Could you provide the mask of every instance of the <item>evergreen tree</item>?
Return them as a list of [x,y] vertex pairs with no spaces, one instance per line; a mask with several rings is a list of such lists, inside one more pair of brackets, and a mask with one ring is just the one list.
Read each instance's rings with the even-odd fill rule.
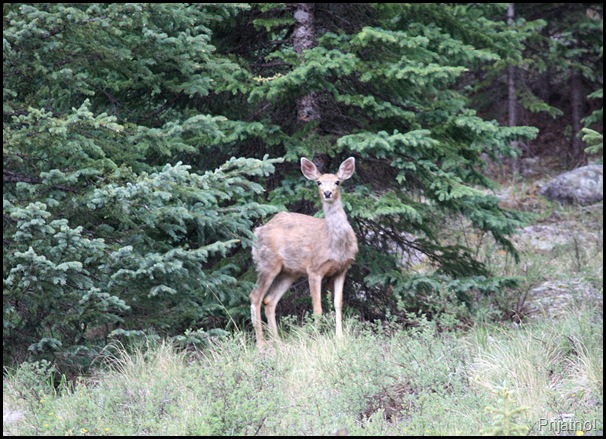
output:
[[[4,146],[3,155],[4,251],[3,256],[4,362],[29,358],[51,358],[61,365],[83,368],[112,337],[137,335],[143,332],[175,334],[213,327],[212,318],[225,318],[231,307],[247,300],[248,289],[235,281],[240,267],[232,262],[235,247],[250,245],[252,221],[277,209],[257,203],[255,196],[264,189],[254,180],[273,172],[273,160],[208,156],[211,139],[233,136],[239,124],[211,111],[220,94],[238,89],[242,68],[217,52],[210,42],[209,24],[234,16],[240,6],[176,4],[8,4],[4,6]],[[178,159],[195,151],[200,161],[184,165]]]
[[[500,6],[425,4],[317,4],[313,12],[316,45],[299,54],[294,42],[300,26],[300,6],[264,4],[242,14],[237,18],[239,32],[231,42],[230,51],[238,54],[241,64],[250,66],[258,84],[250,92],[250,102],[260,108],[253,113],[276,134],[276,147],[270,155],[282,155],[293,163],[301,156],[313,157],[327,172],[352,153],[358,158],[356,176],[344,196],[349,218],[354,223],[362,248],[348,278],[349,303],[367,318],[381,317],[398,302],[404,309],[428,311],[440,290],[448,289],[467,302],[477,291],[490,292],[512,280],[491,278],[485,267],[460,243],[451,241],[440,233],[445,221],[464,216],[474,230],[491,234],[497,243],[516,255],[507,237],[522,223],[520,215],[500,208],[497,198],[479,189],[493,185],[483,174],[483,154],[493,158],[512,155],[511,140],[532,138],[537,130],[527,127],[502,127],[497,122],[480,118],[469,106],[466,85],[472,72],[501,60],[500,50],[520,50],[514,33],[508,31],[505,22],[491,21],[487,16]],[[290,209],[312,213],[317,210],[312,190],[302,184],[295,165],[268,195],[272,203],[288,205]],[[302,122],[297,116],[302,97],[314,95],[319,106],[318,117]],[[225,38],[235,33],[223,30]]]
[[[587,160],[580,132],[583,125],[597,130],[601,121],[601,112],[591,117],[592,112],[602,109],[600,93],[603,87],[603,5],[594,3],[521,3],[515,5],[516,17],[511,24],[511,32],[520,35],[524,35],[524,39],[512,38],[507,45],[517,42],[518,49],[502,54],[502,62],[496,64],[485,71],[483,79],[476,84],[477,94],[473,104],[484,113],[491,112],[500,120],[505,120],[505,115],[499,113],[498,107],[502,101],[504,92],[505,70],[514,65],[517,73],[516,101],[520,119],[543,128],[536,140],[521,147],[524,156],[547,155],[556,157],[562,166],[575,166]],[[490,15],[498,19],[498,13]]]

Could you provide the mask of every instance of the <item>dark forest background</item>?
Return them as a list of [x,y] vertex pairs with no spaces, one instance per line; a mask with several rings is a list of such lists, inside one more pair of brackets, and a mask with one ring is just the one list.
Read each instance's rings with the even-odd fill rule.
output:
[[[325,172],[334,172],[344,158],[356,157],[356,174],[345,186],[344,205],[360,242],[360,252],[345,285],[347,313],[363,320],[392,318],[405,322],[408,312],[438,315],[445,292],[454,306],[476,307],[477,299],[516,285],[516,278],[496,276],[463,243],[451,241],[442,232],[451,221],[465,221],[472,233],[483,234],[514,259],[518,255],[509,238],[528,216],[524,213],[503,208],[492,192],[500,179],[522,179],[525,160],[537,160],[545,171],[554,173],[602,159],[603,5],[595,3],[467,4],[347,4],[343,3],[287,4],[28,4],[3,4],[3,364],[46,358],[65,368],[83,371],[110,341],[157,335],[197,344],[226,332],[250,329],[248,295],[256,278],[250,255],[252,229],[282,209],[315,215],[319,207],[314,190],[299,172],[299,158],[308,156]],[[306,282],[300,281],[278,307],[281,314],[302,317],[310,308]],[[500,318],[511,317],[505,308]]]

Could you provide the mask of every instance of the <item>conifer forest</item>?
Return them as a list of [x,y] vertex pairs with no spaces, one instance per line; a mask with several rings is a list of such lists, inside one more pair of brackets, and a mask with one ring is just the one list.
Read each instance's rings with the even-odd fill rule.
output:
[[[111,343],[129,344],[145,338],[171,339],[183,346],[204,348],[216,340],[242,332],[254,339],[249,295],[258,277],[252,260],[253,230],[283,211],[322,216],[317,187],[301,174],[300,158],[310,158],[322,173],[335,173],[346,158],[355,157],[355,173],[342,186],[343,207],[358,240],[359,251],[345,278],[343,317],[361,322],[391,321],[407,327],[414,315],[437,321],[445,309],[467,309],[465,314],[450,313],[453,331],[470,327],[481,307],[491,308],[490,321],[524,320],[495,298],[517,287],[519,276],[495,271],[469,242],[447,233],[453,224],[463,224],[466,237],[490,242],[495,253],[514,262],[522,260],[512,238],[532,214],[505,204],[494,194],[501,180],[521,180],[523,160],[540,159],[559,172],[602,161],[603,3],[3,3],[3,360],[5,367],[46,359],[64,374],[85,374]],[[300,278],[278,304],[278,317],[302,325],[312,309],[307,278]],[[324,313],[331,316],[332,300],[325,294]]]

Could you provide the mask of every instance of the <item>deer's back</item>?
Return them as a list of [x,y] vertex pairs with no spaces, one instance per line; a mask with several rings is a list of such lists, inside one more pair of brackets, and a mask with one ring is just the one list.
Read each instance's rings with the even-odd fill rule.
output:
[[275,267],[280,266],[280,270],[298,274],[306,274],[311,271],[332,274],[348,266],[355,256],[355,252],[348,260],[336,260],[335,253],[331,247],[326,220],[296,213],[281,212],[266,224],[255,229],[256,242],[253,247],[253,258],[258,271],[271,271]]

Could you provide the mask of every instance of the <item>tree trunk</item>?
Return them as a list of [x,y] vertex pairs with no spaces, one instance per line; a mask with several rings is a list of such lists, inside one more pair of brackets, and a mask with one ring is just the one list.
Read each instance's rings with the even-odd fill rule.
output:
[[[508,126],[512,127],[517,125],[517,111],[516,88],[516,67],[511,63],[508,67]],[[515,16],[515,4],[511,3],[508,6],[507,16],[508,20],[508,25],[512,26]],[[512,172],[514,176],[519,175],[520,170],[519,156],[512,159]],[[511,147],[517,151],[519,148],[519,142],[515,140],[511,142]]]
[[[315,47],[316,43],[316,37],[314,21],[315,21],[315,3],[297,3],[294,15],[296,23],[293,39],[294,50],[303,58],[305,50]],[[297,115],[298,121],[305,123],[311,121],[319,121],[321,116],[317,93],[313,92],[300,97],[297,101]]]
[[579,70],[575,69],[571,70],[570,83],[571,117],[572,133],[569,160],[576,165],[585,164],[586,156],[584,150],[584,144],[580,136],[583,125],[581,120],[583,111],[583,103],[582,76]]

